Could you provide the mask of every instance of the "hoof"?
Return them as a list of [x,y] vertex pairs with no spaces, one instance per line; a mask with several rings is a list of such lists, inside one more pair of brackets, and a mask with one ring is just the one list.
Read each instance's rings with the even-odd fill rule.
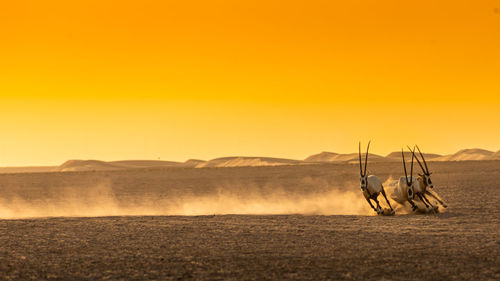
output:
[[418,207],[415,205],[416,206],[412,206],[412,211],[416,211]]
[[392,208],[391,210],[391,215],[394,215],[395,213],[395,212]]

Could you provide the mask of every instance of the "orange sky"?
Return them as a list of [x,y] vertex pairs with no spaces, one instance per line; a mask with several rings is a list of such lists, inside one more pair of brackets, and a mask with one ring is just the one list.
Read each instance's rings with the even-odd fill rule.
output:
[[270,156],[302,159],[311,154],[323,151],[355,152],[359,141],[373,140],[373,152],[383,154],[400,149],[402,145],[417,143],[427,152],[452,153],[461,148],[480,147],[493,150],[500,150],[500,0],[484,1],[324,1],[216,1],[93,1],[35,1],[18,0],[0,2],[0,116],[2,120],[0,146],[0,166],[58,164],[68,159],[160,159],[185,161],[188,157],[205,159],[231,155]]

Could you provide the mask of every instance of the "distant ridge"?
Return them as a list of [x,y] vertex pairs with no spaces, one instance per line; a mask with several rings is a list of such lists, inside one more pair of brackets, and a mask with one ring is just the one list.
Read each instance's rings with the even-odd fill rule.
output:
[[[386,158],[401,160],[401,151],[394,151],[396,152],[392,152],[387,155]],[[426,161],[429,160],[437,158],[442,156],[443,155],[428,153],[423,153],[424,157],[425,157]],[[411,161],[411,153],[410,151],[406,151],[404,152],[405,158],[409,158]],[[416,154],[419,155],[417,150]]]
[[[326,163],[330,162],[343,163],[347,163],[356,161],[357,163],[359,160],[359,153],[340,154],[331,152],[323,152],[318,154],[312,155],[306,158],[303,162],[316,163]],[[391,160],[379,155],[369,153],[368,156],[370,162],[387,162]],[[366,154],[367,153],[362,153],[363,160]]]
[[22,166],[20,167],[0,167],[0,174],[19,173],[40,173],[53,172],[57,172],[58,170],[58,166]]
[[148,160],[128,160],[107,162],[98,160],[68,160],[55,170],[65,172],[82,171],[116,170],[140,168],[176,167],[193,167],[197,168],[210,167],[227,167],[250,166],[268,166],[291,165],[301,164],[303,161],[288,159],[265,157],[224,157],[222,158],[218,158],[207,161],[195,159],[190,159],[183,163],[170,161]]
[[473,149],[464,149],[459,151],[454,154],[450,155],[446,155],[438,158],[435,158],[434,161],[469,161],[474,160],[472,161],[485,160],[494,160],[493,158],[494,152],[482,149],[478,149],[477,148]]
[[[249,157],[241,156],[216,158],[207,161],[196,159],[190,159],[184,162],[165,161],[155,160],[132,160],[114,161],[108,162],[96,160],[70,160],[56,168],[52,167],[45,170],[48,171],[81,171],[104,170],[115,170],[139,168],[174,167],[191,167],[195,168],[216,167],[268,166],[295,165],[302,164],[325,163],[356,163],[360,160],[358,153],[341,154],[332,152],[323,152],[309,156],[303,160],[266,157]],[[463,149],[454,154],[448,155],[442,155],[430,153],[424,153],[425,161],[462,161],[485,160],[500,160],[500,151],[494,152],[482,149]],[[401,151],[390,152],[386,157],[380,155],[369,153],[369,161],[373,163],[382,162],[394,162],[401,161]],[[411,160],[411,153],[405,150],[404,154],[407,161]],[[363,160],[366,153],[362,153]],[[38,170],[42,170],[40,166]]]
[[271,166],[288,165],[301,164],[303,161],[296,160],[279,158],[263,157],[224,157],[222,158],[218,158],[207,161],[196,166],[197,168],[210,167],[227,167],[250,166]]
[[182,163],[169,161],[151,160],[132,160],[114,161],[108,162],[97,160],[69,160],[59,166],[57,170],[62,172],[77,171],[86,171],[109,170],[119,170],[123,169],[144,168],[166,167],[170,167],[179,165]]
[[95,160],[68,160],[60,166],[58,170],[63,172],[70,171],[80,171],[101,170],[107,170],[120,169],[120,166],[111,164],[103,161]]
[[496,152],[491,155],[490,158],[493,160],[500,160],[500,150]]
[[[156,160],[129,160],[113,161],[89,160],[69,160],[58,166],[18,167],[0,167],[0,173],[23,173],[58,172],[85,171],[99,171],[150,168],[175,167],[182,168],[230,167],[257,166],[270,166],[293,165],[321,163],[356,163],[360,160],[358,153],[351,153],[343,154],[325,151],[320,153],[312,155],[302,160],[298,160],[282,158],[238,156],[217,158],[206,161],[198,159],[190,159],[184,162]],[[495,152],[483,149],[474,148],[472,149],[464,149],[449,155],[442,155],[430,153],[424,153],[425,161],[470,161],[493,160],[500,160],[500,150]],[[369,161],[375,163],[401,161],[401,151],[394,151],[385,156],[369,153]],[[411,160],[411,154],[408,150],[404,152],[407,161]],[[362,153],[363,160],[366,153]]]
[[201,164],[207,162],[204,160],[194,159],[190,159],[186,161],[182,164],[180,165],[187,167],[196,167]]
[[331,162],[335,161],[335,158],[339,155],[338,153],[328,152],[320,152],[322,153],[312,155],[303,160],[306,162]]
[[155,160],[124,160],[120,161],[116,161],[106,162],[108,163],[121,166],[128,167],[135,167],[139,168],[144,167],[154,167],[161,166],[159,167],[168,166],[174,166],[180,164],[180,162],[169,161]]

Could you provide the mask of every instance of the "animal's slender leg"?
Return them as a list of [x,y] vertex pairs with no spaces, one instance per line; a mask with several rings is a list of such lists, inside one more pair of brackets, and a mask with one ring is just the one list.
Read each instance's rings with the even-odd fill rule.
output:
[[373,205],[370,200],[370,198],[365,198],[373,210],[374,209],[376,211],[377,211]]
[[415,212],[417,208],[418,208],[416,204],[415,206],[415,203],[410,199],[408,199],[408,202],[411,204],[413,212],[414,210]]
[[382,212],[383,214],[383,209],[381,207],[378,200],[377,201],[377,197],[375,197],[372,199],[376,202],[377,206],[377,213]]
[[426,190],[425,193],[426,194],[427,194],[438,201],[444,208],[448,208],[447,207],[446,203],[445,203],[432,193],[430,191]]
[[423,198],[421,194],[419,193],[417,193],[417,195],[423,203],[427,209],[428,207],[429,209],[429,207],[426,202]]
[[436,209],[425,195],[425,194],[426,193],[422,194],[421,195],[423,199],[423,200],[427,201],[427,202],[431,208],[434,214],[435,212],[436,214]]
[[393,209],[387,197],[384,189],[382,189],[382,192],[381,190],[383,196],[387,202],[392,212],[393,210]]
[[426,193],[422,194],[422,198],[434,209],[434,207],[430,201],[425,195],[425,194]]

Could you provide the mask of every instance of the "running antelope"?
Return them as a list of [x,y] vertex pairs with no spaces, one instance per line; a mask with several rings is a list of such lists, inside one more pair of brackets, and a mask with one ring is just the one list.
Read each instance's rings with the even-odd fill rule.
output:
[[[423,192],[422,197],[432,206],[428,199],[424,195],[428,195],[435,199],[440,204],[445,208],[447,208],[447,205],[436,195],[431,192],[432,191],[434,187],[432,182],[431,177],[432,172],[430,172],[425,160],[424,156],[418,146],[417,144],[416,147],[417,148],[424,165],[423,166],[419,159],[417,155],[414,156],[422,170],[423,174],[419,174],[419,176],[417,179]],[[414,149],[412,153],[414,153]],[[429,189],[426,188],[429,187]]]
[[418,207],[413,201],[416,192],[420,192],[420,187],[419,183],[416,178],[413,177],[413,164],[414,154],[412,154],[411,167],[411,172],[409,178],[407,172],[404,154],[402,149],[402,157],[403,165],[405,176],[401,176],[396,186],[393,195],[392,193],[392,198],[400,204],[404,204],[406,201],[410,203],[413,211],[416,211]]
[[[369,141],[367,148],[367,151],[365,157],[364,171],[363,172],[362,162],[361,149],[361,145],[359,142],[359,155],[360,175],[361,187],[364,196],[367,201],[372,208],[379,214],[384,214],[384,209],[380,205],[378,199],[379,194],[382,193],[391,210],[391,214],[394,214],[394,211],[387,197],[385,192],[381,180],[377,176],[373,175],[368,175],[367,170],[368,155],[370,143]],[[377,207],[375,208],[371,202],[370,199],[376,202]]]

